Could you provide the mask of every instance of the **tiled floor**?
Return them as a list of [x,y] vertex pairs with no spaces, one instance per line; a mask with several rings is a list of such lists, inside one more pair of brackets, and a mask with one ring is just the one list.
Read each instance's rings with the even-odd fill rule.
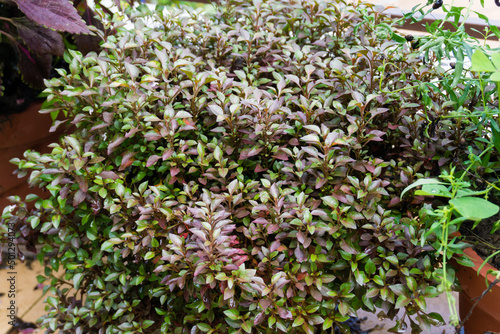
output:
[[[7,333],[10,329],[7,306],[8,307],[13,300],[17,309],[17,316],[25,322],[30,322],[35,323],[37,319],[45,313],[43,301],[46,297],[42,296],[42,289],[37,289],[37,276],[44,274],[44,269],[38,261],[34,261],[29,265],[23,264],[16,260],[16,265],[13,271],[16,274],[9,274],[10,270],[4,269],[0,269],[0,293],[2,293],[0,297],[0,334]],[[9,297],[10,284],[7,280],[10,276],[14,276],[15,288],[15,297]]]

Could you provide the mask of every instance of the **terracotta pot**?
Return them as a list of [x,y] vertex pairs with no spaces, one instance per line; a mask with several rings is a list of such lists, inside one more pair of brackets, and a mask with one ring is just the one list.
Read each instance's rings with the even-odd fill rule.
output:
[[22,158],[24,153],[28,149],[33,149],[45,153],[50,151],[47,145],[57,141],[62,132],[59,128],[57,132],[48,132],[53,123],[50,114],[40,114],[39,112],[42,102],[35,102],[28,107],[24,112],[8,116],[0,119],[0,215],[5,206],[12,204],[6,198],[12,195],[18,195],[22,198],[31,193],[43,196],[43,192],[39,189],[29,188],[27,184],[26,178],[19,178],[13,173],[17,167],[8,161],[14,157]]
[[[487,263],[478,274],[478,269],[484,261],[472,248],[468,248],[463,252],[471,258],[475,265],[474,267],[467,267],[456,265],[457,271],[456,275],[460,283],[462,290],[459,294],[459,311],[461,319],[465,319],[474,303],[476,302],[476,298],[480,296],[487,287],[486,282],[486,275],[489,286],[496,278],[492,275],[487,275],[487,271],[496,269]],[[497,283],[480,301],[475,307],[468,319],[464,324],[465,334],[482,334],[485,332],[500,332],[500,283]]]

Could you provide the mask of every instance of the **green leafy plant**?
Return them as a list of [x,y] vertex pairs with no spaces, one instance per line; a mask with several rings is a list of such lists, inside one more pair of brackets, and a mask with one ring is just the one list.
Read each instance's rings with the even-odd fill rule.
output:
[[496,215],[499,211],[500,207],[484,198],[476,196],[481,195],[487,195],[493,186],[481,191],[470,190],[471,184],[463,180],[466,173],[462,173],[460,177],[455,176],[455,170],[453,166],[449,173],[445,171],[439,176],[442,180],[430,178],[418,180],[404,190],[401,196],[411,189],[421,186],[420,190],[415,190],[415,195],[426,196],[432,196],[436,198],[445,198],[447,202],[435,209],[429,206],[424,207],[420,215],[428,226],[428,231],[423,235],[422,244],[426,243],[426,238],[432,235],[437,237],[434,247],[443,258],[443,266],[442,285],[447,295],[453,321],[458,322],[458,316],[454,299],[450,293],[453,289],[454,281],[449,281],[446,273],[447,261],[453,257],[461,264],[469,266],[473,264],[468,258],[463,256],[463,248],[469,245],[456,242],[456,236],[450,241],[450,236],[457,232],[464,221],[469,220],[474,221],[476,225],[482,220]]
[[[444,322],[439,314],[426,312],[426,300],[440,294],[443,258],[436,250],[436,237],[419,215],[424,199],[420,196],[401,198],[401,191],[418,179],[438,176],[442,166],[451,162],[461,168],[472,152],[483,150],[488,131],[477,131],[482,121],[474,118],[482,104],[474,88],[443,89],[454,76],[420,58],[420,54],[401,40],[381,8],[357,1],[230,1],[216,3],[214,13],[206,14],[188,8],[150,11],[143,6],[106,18],[116,35],[99,34],[104,40],[100,53],[66,52],[68,70],[58,69],[59,77],[46,81],[44,113],[65,114],[54,126],[72,125],[74,131],[52,145],[52,153],[26,152],[24,158],[15,160],[19,176],[28,176],[29,185],[47,190],[47,199],[12,197],[13,205],[5,209],[0,227],[4,238],[10,225],[15,227],[17,242],[31,249],[37,243],[43,245],[38,258],[47,263],[45,275],[39,278],[55,296],[47,299],[47,313],[40,322],[51,332],[58,330],[80,333],[303,333],[348,331],[345,321],[361,308],[397,320],[391,333],[405,328],[408,321],[414,333]],[[490,150],[483,175],[493,178],[499,167],[498,152]],[[449,103],[451,94],[460,91],[460,102]],[[454,282],[453,271],[445,269],[450,282]],[[131,18],[132,28],[125,28],[125,18]],[[455,117],[458,111],[472,117]]]
[[484,53],[484,52],[478,49],[473,54],[471,59],[472,63],[471,70],[476,71],[482,72],[491,73],[489,79],[496,82],[500,82],[500,52],[494,53],[491,56],[491,61]]
[[[453,322],[458,325],[458,317],[456,313],[455,302],[449,293],[454,287],[454,281],[450,280],[446,270],[448,259],[455,257],[459,263],[467,265],[471,262],[461,256],[462,250],[467,244],[457,242],[456,236],[449,236],[458,230],[464,221],[469,220],[475,221],[474,227],[482,220],[498,214],[498,205],[487,200],[487,194],[493,189],[498,190],[497,164],[496,159],[491,160],[492,152],[500,150],[500,129],[498,125],[498,88],[496,94],[487,83],[497,80],[497,59],[498,51],[491,51],[487,44],[483,44],[465,32],[464,25],[471,9],[445,5],[446,19],[453,18],[454,31],[443,29],[444,21],[437,21],[426,27],[430,34],[413,46],[423,52],[426,58],[440,67],[444,58],[452,59],[451,54],[456,62],[453,68],[453,77],[443,79],[442,84],[451,98],[450,104],[457,110],[447,116],[464,126],[472,126],[479,132],[475,140],[478,146],[468,146],[469,156],[464,162],[464,169],[457,172],[458,166],[454,163],[449,168],[443,168],[439,176],[442,180],[431,178],[419,179],[403,191],[402,196],[410,189],[421,186],[414,194],[418,196],[434,196],[434,204],[440,207],[436,209],[426,205],[419,214],[420,219],[428,224],[429,229],[422,240],[423,244],[428,236],[437,237],[434,247],[443,257],[442,288],[448,292],[448,298]],[[467,96],[472,90],[476,96],[474,103],[480,102],[476,109],[466,103]],[[497,27],[487,26],[484,32],[485,39],[491,34],[500,35]],[[432,91],[437,85],[430,83],[424,85],[425,92]],[[476,72],[491,73],[485,78],[477,77]],[[498,222],[491,225],[491,233],[495,233],[498,228]],[[487,16],[477,13],[487,24],[489,22]],[[407,16],[417,21],[415,11]],[[471,64],[470,69],[463,66],[469,59]],[[492,54],[492,62],[484,53]],[[427,99],[427,105],[431,107],[432,99]],[[495,255],[491,254],[482,265]],[[468,140],[463,140],[464,145],[469,145]],[[420,9],[421,17],[426,14]],[[486,198],[477,197],[483,194]],[[444,204],[442,198],[446,199]]]

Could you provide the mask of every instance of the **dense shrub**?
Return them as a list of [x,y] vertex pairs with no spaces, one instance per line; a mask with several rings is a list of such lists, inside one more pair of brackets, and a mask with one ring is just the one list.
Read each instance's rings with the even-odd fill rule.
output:
[[49,262],[45,273],[56,296],[47,298],[50,309],[42,322],[47,327],[75,333],[244,333],[299,333],[330,332],[358,310],[381,308],[383,315],[392,318],[403,308],[406,316],[415,315],[422,326],[440,321],[439,314],[425,315],[425,299],[438,294],[440,256],[432,246],[433,235],[419,243],[428,226],[416,218],[421,197],[398,198],[402,190],[419,177],[439,174],[440,166],[452,163],[459,167],[476,146],[476,124],[465,118],[446,118],[456,112],[467,114],[475,106],[477,87],[458,86],[452,91],[462,99],[452,103],[444,86],[450,87],[453,76],[431,60],[425,61],[392,28],[393,21],[371,5],[349,1],[230,1],[217,4],[215,13],[205,15],[187,10],[131,12],[134,27],[125,29],[118,14],[111,22],[118,34],[106,38],[101,54],[70,52],[70,73],[60,70],[60,77],[48,82],[46,112],[64,112],[75,129],[44,155],[28,151],[23,160],[17,160],[20,175],[29,175],[30,184],[50,191],[49,199],[38,199],[32,209],[22,201],[5,211],[4,222],[16,225],[19,243],[44,245],[38,257]]

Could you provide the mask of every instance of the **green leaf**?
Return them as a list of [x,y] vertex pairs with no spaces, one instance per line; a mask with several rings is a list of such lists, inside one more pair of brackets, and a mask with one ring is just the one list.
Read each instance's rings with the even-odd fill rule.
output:
[[237,320],[239,318],[239,314],[238,310],[234,309],[231,309],[224,311],[224,314],[229,318],[233,320]]
[[325,205],[326,203],[329,207],[333,208],[337,208],[339,206],[339,202],[338,201],[335,197],[331,196],[325,196],[320,198],[324,201]]
[[499,82],[500,80],[500,71],[498,71],[494,72],[490,77],[490,80],[497,82]]
[[155,254],[154,252],[150,251],[148,251],[144,257],[145,260],[148,260],[154,258]]
[[84,276],[84,274],[82,273],[78,273],[73,276],[74,289],[78,290],[81,282]]
[[411,302],[411,299],[408,297],[404,295],[401,295],[397,298],[395,306],[398,309],[405,307],[407,305]]
[[489,59],[483,52],[478,49],[473,54],[471,60],[472,64],[470,69],[472,70],[470,71],[490,72],[494,72],[497,70],[490,60]]
[[36,216],[32,218],[31,221],[31,226],[34,230],[37,227],[40,222],[40,221],[39,217],[36,217]]
[[107,194],[107,189],[103,187],[101,188],[100,188],[98,192],[100,197],[105,198],[106,198]]
[[406,39],[402,36],[396,33],[392,32],[391,35],[391,39],[397,42],[402,44],[406,43]]
[[107,251],[107,252],[111,251],[112,247],[113,247],[113,243],[109,241],[105,241],[101,246],[101,250],[103,251]]
[[326,318],[323,324],[323,330],[326,330],[332,327],[333,323],[333,319],[329,318]]
[[463,217],[472,220],[479,220],[488,218],[498,213],[500,207],[482,198],[474,197],[462,197],[453,199],[449,202],[458,213]]
[[296,327],[301,326],[304,322],[304,318],[303,318],[299,316],[300,317],[297,317],[294,321],[292,325],[292,327]]
[[427,184],[423,185],[421,190],[419,190],[415,191],[415,195],[432,196],[439,196],[444,197],[451,198],[452,196],[451,192],[449,192],[447,187],[443,185],[439,184]]
[[78,141],[78,140],[73,137],[69,136],[67,136],[63,138],[66,142],[68,144],[76,151],[78,155],[81,155],[81,147]]
[[446,324],[446,323],[441,315],[438,313],[433,312],[433,313],[426,314],[429,319],[433,319],[431,321],[433,326],[442,326]]
[[410,277],[406,277],[407,284],[410,290],[414,292],[417,289],[418,285],[415,279],[414,278],[409,276]]
[[104,280],[107,281],[111,281],[116,279],[120,274],[120,273],[115,272],[113,273],[112,273],[107,276],[106,276]]
[[376,271],[376,267],[374,263],[370,258],[365,265],[365,270],[368,275],[372,275]]
[[491,59],[493,63],[493,64],[497,70],[500,70],[500,52],[498,52],[491,55]]
[[58,299],[54,298],[56,297],[49,296],[47,299],[47,303],[51,306],[55,308],[57,308],[58,303],[59,305]]
[[454,53],[457,60],[456,63],[454,71],[454,77],[451,87],[455,88],[461,78],[462,78],[462,74],[464,62],[464,57],[463,53],[461,49],[457,49]]
[[419,179],[412,184],[406,187],[401,194],[401,198],[403,197],[405,193],[414,188],[420,186],[428,184],[446,184],[436,179]]
[[142,328],[145,329],[153,325],[155,321],[151,320],[144,320],[142,324]]
[[252,332],[251,324],[250,321],[246,321],[241,324],[241,327],[245,332],[250,333]]

